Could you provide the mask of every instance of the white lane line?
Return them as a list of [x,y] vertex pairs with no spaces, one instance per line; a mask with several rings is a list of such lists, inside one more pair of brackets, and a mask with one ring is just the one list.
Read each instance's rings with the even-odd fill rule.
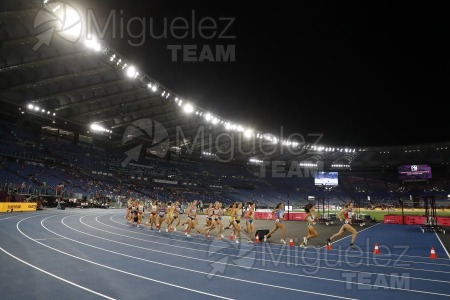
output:
[[[154,264],[173,268],[193,273],[204,274],[202,275],[218,277],[231,280],[258,285],[279,289],[303,293],[311,294],[328,297],[342,299],[355,300],[354,298],[350,298],[328,294],[286,287],[242,279],[235,278],[222,275],[214,274],[209,273],[211,272],[205,272],[191,269],[167,264],[125,254],[106,249],[92,245],[66,237],[65,238],[79,244],[83,245],[106,252],[129,258]],[[42,243],[42,245],[59,252],[64,253],[68,255],[81,260],[90,262],[94,264],[125,273],[129,275],[135,276],[153,281],[157,281],[157,280],[120,270],[93,262],[87,260],[64,252],[46,245]],[[44,220],[41,221],[41,226],[48,231],[58,236],[64,237],[64,236],[55,232],[44,226]],[[229,299],[224,297],[209,294],[205,292],[197,291],[197,292],[213,296],[218,298],[222,298]],[[158,283],[166,284],[180,288],[187,289],[183,287],[164,282],[160,282]],[[70,215],[61,220],[62,224],[66,226],[63,221]],[[187,290],[196,291],[189,289]],[[79,218],[86,217],[83,216]]]
[[[152,240],[149,241],[127,235],[123,235],[107,231],[95,227],[91,227],[99,231],[102,231],[113,235],[117,235],[125,237],[129,239],[133,239],[152,243],[161,245],[190,250],[204,252],[209,252],[205,250],[197,249],[170,244],[163,243]],[[377,264],[366,263],[365,266],[372,266],[391,269],[395,266],[395,269],[400,269],[420,271],[426,272],[437,273],[450,274],[450,271],[432,270],[418,268],[404,267],[399,265],[393,266],[376,263]],[[352,272],[363,273],[376,274],[380,273],[372,273],[364,271],[359,271],[327,267],[320,267],[320,268],[339,271]],[[137,232],[119,228],[98,221],[98,215],[96,218],[97,222],[105,226],[113,228],[118,230],[132,233],[136,234]],[[281,255],[277,256],[280,258],[279,261],[280,264],[289,264],[289,262],[285,262],[281,261],[281,258],[285,257],[289,260],[293,258],[291,255]],[[354,262],[350,262],[346,259],[345,261],[337,260],[332,262],[339,263],[345,263],[349,264]],[[320,261],[329,262],[329,259],[315,257],[312,258]],[[367,259],[372,259],[378,261],[384,260],[390,261],[393,259],[381,259],[377,257],[371,258],[370,257]],[[435,281],[432,279],[421,278],[417,277],[418,280]],[[186,243],[199,245],[206,246],[205,244],[199,243],[186,242]],[[152,235],[150,236],[165,239],[169,239],[158,235]],[[258,254],[265,255],[267,252],[254,251]],[[262,259],[256,259],[264,262],[270,262],[272,261],[261,258]],[[361,257],[352,256],[352,257],[364,259],[368,257]],[[284,246],[279,249],[283,251],[283,248],[290,249],[286,246]],[[310,265],[302,264],[298,265],[303,266],[310,267]],[[220,246],[210,245],[210,247],[216,247],[221,248]],[[86,226],[90,226],[83,222],[79,221]],[[182,242],[182,240],[175,240],[178,242]],[[402,262],[397,260],[395,263]],[[316,254],[321,254],[320,252],[316,252]],[[237,258],[241,258],[240,256],[236,256]],[[143,233],[138,232],[138,235]],[[441,263],[437,265],[442,266]],[[436,282],[440,282],[438,279]]]
[[[162,284],[197,293],[217,298],[229,300],[234,300],[231,298],[223,297],[196,290],[161,281],[146,277],[125,271],[107,266],[105,265],[88,260],[71,254],[57,249],[44,244],[30,237],[20,230],[19,226],[23,219],[17,223],[16,227],[19,232],[24,236],[29,239],[39,244],[52,250],[63,254],[69,257],[72,257],[79,260],[87,262],[94,265],[118,272],[132,276],[146,280],[151,281]],[[48,231],[54,233],[55,235],[62,236],[50,230],[43,225],[43,222],[50,217],[47,217],[41,221],[41,226]],[[66,240],[71,240],[70,238]]]
[[[80,242],[73,239],[74,242],[86,245],[90,247],[123,256],[156,264],[178,269],[186,270],[191,272],[202,273],[207,274],[204,272],[198,271],[180,267],[162,263],[152,261],[145,259],[116,252]],[[357,283],[353,283],[356,284],[372,286],[378,288],[384,288],[388,289],[427,294],[437,295],[450,297],[450,295],[448,295],[437,293],[418,290],[413,290],[391,287],[382,286],[367,284]],[[319,279],[336,282],[340,282],[348,284],[350,282],[341,280],[319,277],[309,275],[295,274],[277,271],[272,271],[264,270],[265,271],[281,274],[294,275],[292,276],[305,277]],[[101,239],[129,246],[152,251],[151,249],[146,248],[132,245],[103,238],[74,229],[65,224],[64,221],[67,217],[66,217],[61,220],[63,225],[75,231],[91,236]],[[231,277],[219,275],[213,275],[215,276],[232,280],[250,282],[248,281]],[[86,224],[81,221],[85,216],[80,217],[80,222],[90,227],[93,227]],[[192,258],[188,256],[176,255],[186,258]],[[57,235],[58,234],[46,228],[49,231]],[[262,283],[257,282],[255,284],[266,285]],[[254,268],[254,269],[264,271],[262,269]],[[156,250],[153,252],[162,252]],[[202,260],[201,258],[196,260]],[[255,283],[254,281],[249,283]],[[280,288],[285,288],[283,287],[277,287]]]
[[[403,254],[400,255],[391,253],[389,254],[381,253],[377,255],[380,256],[395,256],[406,257],[415,258],[426,259],[426,257],[422,256],[411,255]],[[450,266],[447,264],[443,264],[424,262],[410,261],[402,260],[398,260],[401,262],[416,263],[433,265]],[[383,223],[378,223],[370,227],[364,229],[358,232],[358,233],[373,228],[378,225],[385,224]],[[348,235],[332,243],[334,243],[351,237],[351,235]],[[448,254],[448,258],[443,258],[440,260],[448,262],[450,257]],[[363,252],[364,255],[364,253],[371,254],[371,252]],[[326,246],[326,245],[322,247],[323,248],[327,247]],[[112,221],[116,223],[118,222],[114,221]],[[392,260],[390,259],[385,259],[388,260]],[[353,256],[356,257],[358,256]]]
[[446,253],[448,258],[450,258],[450,255],[446,248],[439,237],[437,233],[438,232],[433,232],[435,233],[438,240]]
[[[448,263],[450,260],[446,258],[439,258],[435,260],[436,262],[429,262],[425,261],[428,257],[421,256],[417,256],[402,254],[393,254],[381,253],[377,255],[376,260],[379,261],[385,260],[386,261],[392,261],[394,257],[398,257],[394,262],[411,263],[425,265],[429,265],[450,266]],[[115,223],[124,227],[130,228],[130,226],[123,223],[114,220],[113,217],[120,217],[123,221],[123,216],[115,214],[110,214],[110,218],[111,222]],[[356,255],[348,255],[345,257],[356,258],[373,258],[367,255],[372,255],[372,252],[364,252],[360,251],[361,254],[368,254],[364,256]],[[339,256],[339,254],[335,254],[334,251],[329,251],[323,253],[317,252],[313,254],[326,255],[330,257],[333,256]],[[173,240],[157,234],[152,231],[146,231],[152,235],[159,238],[173,241]],[[401,257],[419,258],[421,261],[414,260],[416,261],[400,260]],[[120,230],[130,232],[136,232],[123,229],[109,225],[99,222],[101,224]],[[287,246],[276,244],[269,244],[274,247],[279,246],[280,250]],[[377,224],[359,231],[360,232],[367,230],[383,223],[377,223]],[[186,241],[187,244],[204,245],[203,243],[197,243]],[[97,215],[96,218],[105,216],[106,217],[109,215],[105,214],[103,215]],[[334,242],[340,241],[351,236],[347,236],[340,239]],[[204,239],[199,239],[194,236],[190,239],[195,239],[208,241]],[[315,259],[328,261],[327,260],[315,257]],[[372,265],[381,266],[378,264],[368,264],[368,266]],[[241,247],[246,247],[247,245],[242,244]],[[446,263],[441,264],[436,261],[444,262]],[[312,248],[315,249],[321,249],[319,248]],[[336,262],[342,262],[341,260]],[[385,267],[391,267],[386,265]]]
[[[105,238],[92,234],[87,233],[73,228],[64,223],[64,218],[62,222],[64,226],[69,228],[74,231],[100,239],[119,244],[148,251],[196,260],[212,263],[225,264],[220,262],[203,259],[169,252],[142,247],[126,243],[120,242]],[[325,269],[334,271],[362,273],[380,276],[406,278],[416,280],[444,283],[450,283],[450,281],[432,279],[399,275],[382,273],[376,273],[365,271],[358,271],[353,269],[351,270],[327,267],[322,267],[318,266],[317,269]],[[252,267],[252,269],[260,271],[302,277],[313,278],[317,279],[341,282],[347,282],[333,279],[311,276],[313,275],[305,275],[296,273],[292,273]],[[84,217],[80,217],[80,222],[86,226],[96,230],[123,237],[147,242],[147,240],[139,239],[99,229],[87,224],[82,221]],[[229,257],[235,257],[241,259],[250,259],[260,261],[264,264],[271,261],[265,259],[253,258],[229,254],[221,254],[217,253],[217,254]],[[205,252],[204,250],[194,249],[185,247],[177,246],[176,247],[184,249]],[[294,266],[301,266],[310,267],[310,265],[302,264],[296,262]],[[276,261],[280,264],[292,265],[292,262],[288,262]],[[173,247],[176,245],[161,244]],[[352,283],[355,284],[368,285],[361,283]],[[149,242],[159,244],[158,242],[148,241]],[[229,265],[233,267],[239,267],[234,265]],[[380,288],[385,286],[375,286]],[[101,224],[103,223],[97,221]]]
[[64,282],[86,291],[107,299],[111,299],[111,300],[115,299],[95,291],[74,283],[65,279],[54,274],[44,270],[21,259],[15,256],[7,251],[1,247],[0,246],[0,250],[6,254],[10,256],[20,262],[43,273],[48,275],[56,279]]

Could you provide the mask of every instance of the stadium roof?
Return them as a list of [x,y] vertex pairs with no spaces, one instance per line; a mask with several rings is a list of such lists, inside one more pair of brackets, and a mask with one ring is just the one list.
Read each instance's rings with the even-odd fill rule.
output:
[[130,57],[124,56],[103,40],[88,38],[78,26],[85,21],[81,18],[77,20],[73,6],[62,2],[23,0],[25,1],[5,0],[0,5],[0,35],[2,46],[0,50],[0,98],[2,102],[3,113],[86,135],[110,138],[112,146],[122,147],[127,137],[142,134],[129,130],[130,126],[136,129],[149,120],[153,120],[151,135],[156,135],[158,130],[167,132],[169,144],[161,144],[161,147],[178,148],[196,155],[229,158],[240,161],[248,161],[252,159],[256,162],[271,160],[289,161],[293,160],[307,164],[321,162],[337,168],[346,168],[350,165],[392,165],[401,162],[421,162],[443,164],[448,163],[448,143],[442,143],[385,147],[357,147],[350,145],[323,145],[318,135],[305,137],[296,135],[284,137],[279,133],[264,132],[221,116],[190,102],[169,87],[165,86],[145,70],[134,64]]

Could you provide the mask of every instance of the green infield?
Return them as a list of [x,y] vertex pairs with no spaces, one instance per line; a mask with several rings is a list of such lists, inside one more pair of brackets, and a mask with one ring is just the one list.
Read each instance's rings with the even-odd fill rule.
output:
[[[356,208],[354,211],[355,213],[359,213],[362,215],[369,215],[372,220],[373,218],[377,221],[383,221],[385,215],[389,214],[392,215],[401,215],[402,213],[401,209],[371,210],[365,210],[361,209],[359,212]],[[404,215],[415,215],[424,216],[425,214],[425,210],[423,209],[405,209],[404,211]],[[439,209],[437,210],[436,211],[436,215],[439,216],[450,216],[450,210],[445,210]],[[335,214],[338,212],[330,210],[330,214]]]

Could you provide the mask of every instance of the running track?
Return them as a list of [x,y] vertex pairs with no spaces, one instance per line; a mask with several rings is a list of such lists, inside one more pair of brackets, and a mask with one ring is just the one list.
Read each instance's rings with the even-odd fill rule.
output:
[[[188,239],[182,232],[162,233],[145,228],[132,227],[123,220],[123,210],[48,210],[43,212],[4,214],[0,215],[0,257],[1,261],[0,284],[2,299],[151,299],[155,298],[168,299],[300,299],[305,296],[309,299],[450,299],[450,259],[434,233],[422,233],[418,227],[378,224],[359,233],[357,251],[347,249],[348,237],[332,244],[333,249],[289,247],[276,244],[238,244],[225,240],[221,241],[196,235]],[[428,259],[431,245],[435,248],[439,259]],[[379,243],[381,254],[377,255],[372,254],[374,242]]]

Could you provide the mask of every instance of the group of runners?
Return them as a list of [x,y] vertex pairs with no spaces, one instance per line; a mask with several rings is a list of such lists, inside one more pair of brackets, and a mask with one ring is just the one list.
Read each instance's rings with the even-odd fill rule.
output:
[[[129,223],[134,224],[139,227],[145,225],[150,226],[150,230],[157,229],[160,233],[165,222],[165,232],[176,231],[180,224],[183,228],[184,232],[187,237],[191,237],[192,230],[199,234],[211,237],[210,233],[214,230],[215,235],[217,239],[224,239],[224,229],[231,229],[232,233],[230,235],[236,242],[240,244],[242,233],[245,233],[248,243],[253,243],[252,238],[255,231],[254,220],[255,204],[251,202],[245,204],[238,202],[232,204],[228,209],[229,221],[228,226],[224,227],[223,221],[224,211],[220,202],[211,203],[203,212],[206,216],[206,223],[199,228],[197,215],[198,211],[198,201],[196,200],[188,204],[185,212],[187,216],[185,221],[181,224],[181,206],[178,201],[166,203],[155,201],[149,204],[147,208],[150,217],[145,222],[145,206],[143,201],[129,199],[127,202],[127,213],[125,217]],[[353,204],[349,203],[337,214],[339,220],[344,222],[339,231],[327,239],[328,244],[347,231],[352,234],[350,247],[355,249],[354,243],[358,233],[351,224],[353,213]],[[309,204],[304,207],[306,214],[306,233],[299,247],[306,248],[309,240],[319,237],[314,225],[318,218],[313,204]],[[265,242],[278,230],[281,230],[281,237],[280,242],[286,245],[286,228],[283,222],[285,212],[283,203],[281,201],[272,212],[275,220],[274,226],[267,235],[262,237]]]
[[255,204],[251,202],[247,203],[245,209],[242,203],[238,202],[232,204],[228,210],[229,214],[229,225],[225,228],[223,223],[224,211],[221,203],[217,201],[213,204],[209,204],[208,208],[203,211],[206,216],[206,221],[203,227],[199,227],[197,215],[198,209],[198,201],[196,200],[188,204],[185,213],[187,216],[185,221],[181,224],[181,206],[179,201],[166,203],[154,201],[147,207],[149,214],[148,220],[145,222],[145,206],[143,201],[128,199],[126,207],[127,211],[125,218],[128,222],[139,227],[145,225],[150,226],[150,230],[157,229],[160,233],[165,222],[165,232],[176,231],[179,225],[184,226],[184,232],[187,237],[191,237],[192,230],[196,230],[196,233],[202,234],[211,238],[210,232],[214,229],[217,239],[224,239],[224,229],[230,229],[233,231],[232,236],[236,243],[240,243],[242,233],[247,234],[247,243],[252,243],[252,237],[254,230],[254,218]]
[[[354,245],[355,240],[358,234],[355,228],[351,225],[353,214],[353,203],[348,203],[337,214],[340,221],[344,222],[339,231],[327,239],[327,244],[330,245],[334,239],[342,235],[346,230],[352,234],[350,246],[352,249],[356,249]],[[314,225],[319,219],[315,211],[315,205],[311,204],[307,204],[304,209],[307,214],[305,218],[307,230],[302,242],[301,242],[299,247],[306,248],[309,240],[319,237]],[[275,225],[268,234],[264,236],[264,241],[267,241],[271,236],[271,235],[279,229],[281,230],[281,243],[286,244],[286,228],[283,223],[284,213],[284,206],[281,201],[272,212],[275,217]]]

